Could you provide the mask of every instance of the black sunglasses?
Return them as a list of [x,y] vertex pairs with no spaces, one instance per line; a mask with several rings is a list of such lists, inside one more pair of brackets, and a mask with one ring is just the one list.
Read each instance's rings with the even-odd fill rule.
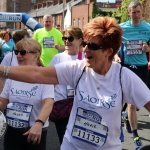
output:
[[21,53],[19,54],[23,56],[26,55],[26,53],[37,53],[33,51],[23,50],[14,50],[15,55],[18,55],[18,53]]
[[73,42],[74,38],[73,36],[68,36],[70,37],[62,37],[63,42],[64,41],[68,40],[69,42]]
[[103,49],[105,48],[97,44],[93,43],[87,43],[84,41],[82,41],[82,45],[84,48],[87,44],[88,48],[88,49],[93,50]]

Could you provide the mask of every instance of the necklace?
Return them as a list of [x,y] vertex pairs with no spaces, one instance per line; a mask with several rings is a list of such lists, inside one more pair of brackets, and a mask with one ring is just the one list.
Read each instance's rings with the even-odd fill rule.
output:
[[100,84],[98,82],[97,89],[98,90],[100,90]]

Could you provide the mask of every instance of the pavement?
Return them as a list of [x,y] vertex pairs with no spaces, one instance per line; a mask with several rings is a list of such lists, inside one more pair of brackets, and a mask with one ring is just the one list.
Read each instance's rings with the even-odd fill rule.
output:
[[[150,121],[149,112],[144,108],[143,108],[139,111],[137,111],[138,117],[138,133],[140,137],[143,144],[143,145],[147,145],[149,144],[150,146]],[[125,131],[125,128],[124,130],[125,142],[123,142],[123,149],[121,150],[134,150],[134,145],[132,137],[132,134],[129,134],[129,133]]]
[[[143,108],[141,110],[137,112],[138,114],[138,131],[139,135],[141,138],[143,145],[147,145],[150,144],[150,119],[148,111]],[[50,125],[48,129],[47,144],[47,149],[45,150],[60,150],[60,147],[57,134],[56,131],[54,123],[50,122]],[[121,150],[134,150],[134,145],[132,137],[132,134],[127,133],[123,128],[125,138],[125,142],[123,142],[123,149]],[[3,139],[4,138],[0,139],[0,150],[3,150]],[[123,123],[122,126],[124,126]]]

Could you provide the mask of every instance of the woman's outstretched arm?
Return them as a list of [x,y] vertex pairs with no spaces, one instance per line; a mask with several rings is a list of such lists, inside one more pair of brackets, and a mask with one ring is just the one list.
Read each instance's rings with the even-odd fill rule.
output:
[[25,82],[31,83],[35,83],[50,84],[58,84],[58,81],[55,68],[54,66],[46,67],[23,66],[0,66],[0,76],[4,76],[14,80]]

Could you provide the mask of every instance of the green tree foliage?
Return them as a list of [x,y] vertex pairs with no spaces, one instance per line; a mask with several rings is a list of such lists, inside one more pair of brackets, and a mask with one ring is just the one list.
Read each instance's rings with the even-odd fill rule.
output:
[[[106,16],[113,17],[117,19],[119,23],[124,22],[130,19],[129,15],[128,14],[128,6],[132,0],[122,0],[122,7],[120,8],[118,8],[114,11],[106,11],[98,10],[96,3],[93,4],[92,18],[96,17],[97,16]],[[145,1],[143,0],[137,0],[142,3]]]
[[92,16],[92,18],[94,18],[98,16],[107,16],[111,17],[113,13],[112,11],[106,11],[98,10],[98,8],[96,4],[97,3],[93,3]]
[[96,3],[93,3],[92,16],[92,18],[95,18],[99,13],[98,9],[96,5]]

